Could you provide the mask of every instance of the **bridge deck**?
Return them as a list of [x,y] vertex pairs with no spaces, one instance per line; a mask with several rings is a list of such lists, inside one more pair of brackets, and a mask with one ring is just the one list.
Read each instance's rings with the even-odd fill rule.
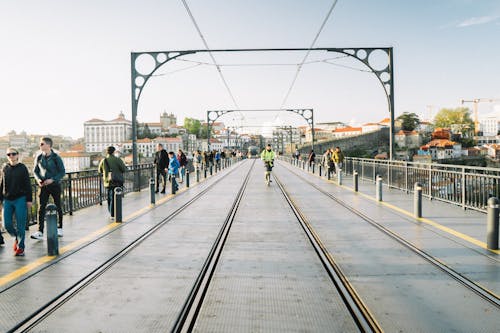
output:
[[[64,237],[60,239],[61,257],[46,257],[46,243],[27,239],[26,258],[16,258],[11,255],[11,238],[6,234],[7,245],[0,249],[0,331],[6,331],[100,265],[214,183],[220,181],[194,204],[174,217],[115,264],[37,326],[34,331],[117,331],[165,331],[171,329],[245,177],[251,169],[248,185],[194,329],[201,332],[242,331],[300,331],[351,332],[357,329],[288,206],[284,202],[275,181],[269,188],[263,184],[263,169],[259,162],[252,170],[251,161],[246,161],[231,169],[226,170],[176,195],[159,196],[156,207],[150,207],[148,191],[126,195],[124,202],[124,224],[109,223],[105,206],[95,206],[65,217]],[[500,310],[450,278],[366,221],[320,192],[317,188],[336,196],[342,202],[436,258],[498,296],[500,292],[500,270],[498,251],[485,250],[486,215],[440,202],[423,199],[423,219],[413,218],[413,196],[383,187],[383,202],[375,201],[375,184],[360,181],[359,193],[352,191],[352,179],[345,177],[341,186],[281,162],[273,171],[321,238],[324,244],[381,326],[385,331],[493,331],[500,323]]]

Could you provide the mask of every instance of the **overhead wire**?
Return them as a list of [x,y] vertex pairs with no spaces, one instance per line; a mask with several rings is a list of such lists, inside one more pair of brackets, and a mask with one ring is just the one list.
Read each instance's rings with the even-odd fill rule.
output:
[[304,64],[310,53],[321,33],[328,20],[336,5],[338,1],[339,0],[334,0],[334,1],[328,12],[319,29],[317,33],[305,55],[303,59],[299,65],[297,65],[297,69],[295,75],[289,88],[281,104],[280,108],[283,108],[286,103],[293,88],[295,84],[302,67]]
[[221,69],[212,53],[205,38],[202,33],[200,28],[195,19],[188,5],[186,0],[182,0],[182,2],[186,10],[202,41],[209,55],[217,69],[218,73],[236,108],[236,109],[240,109],[237,102],[221,70]]

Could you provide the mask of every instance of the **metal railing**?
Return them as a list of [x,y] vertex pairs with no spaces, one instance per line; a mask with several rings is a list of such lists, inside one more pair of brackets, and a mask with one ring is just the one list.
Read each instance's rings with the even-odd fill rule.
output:
[[[102,205],[103,201],[106,201],[107,195],[104,189],[103,182],[103,178],[96,169],[84,171],[67,173],[61,182],[62,192],[61,198],[63,213],[71,215],[75,211],[98,204]],[[124,175],[124,193],[128,193],[149,187],[149,179],[153,176],[154,168],[154,164],[144,164],[134,167],[130,165]],[[33,207],[28,213],[28,218],[29,224],[36,224],[39,202],[37,194],[40,189],[32,177]],[[138,179],[138,182],[134,188],[134,179]]]
[[[346,157],[344,161],[344,173],[352,175],[355,170],[361,179],[375,182],[378,174],[382,177],[384,185],[410,193],[414,192],[414,183],[421,183],[423,196],[433,200],[438,200],[458,205],[465,209],[470,209],[487,212],[487,202],[490,197],[500,197],[500,168],[475,167],[458,165],[417,163],[413,162],[382,160]],[[321,161],[321,157],[317,157],[315,162],[317,166]],[[290,160],[291,156],[283,159]]]

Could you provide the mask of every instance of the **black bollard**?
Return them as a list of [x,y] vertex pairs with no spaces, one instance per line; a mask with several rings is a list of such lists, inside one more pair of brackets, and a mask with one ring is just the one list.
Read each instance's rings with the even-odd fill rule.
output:
[[382,201],[382,177],[379,175],[377,175],[376,178],[376,200],[378,201]]
[[46,216],[47,238],[47,248],[49,256],[55,256],[59,255],[58,237],[57,232],[57,208],[54,204],[50,204],[46,206]]
[[497,197],[492,197],[488,199],[487,218],[487,248],[491,250],[498,250],[499,246],[498,247],[499,239],[499,201]]
[[190,175],[189,169],[186,169],[186,188],[189,188],[190,184],[190,180],[189,173]]
[[200,180],[200,174],[198,166],[196,169],[196,182],[199,182]]
[[416,182],[414,185],[414,214],[416,218],[421,218],[422,216],[422,187],[420,183]]
[[114,190],[114,210],[115,222],[121,223],[122,221],[122,201],[123,191],[121,187],[116,187]]
[[354,185],[354,191],[357,192],[358,192],[358,178],[359,176],[357,171],[354,171],[353,175],[354,181],[353,179]]
[[155,180],[154,178],[150,178],[150,201],[151,205],[155,205]]

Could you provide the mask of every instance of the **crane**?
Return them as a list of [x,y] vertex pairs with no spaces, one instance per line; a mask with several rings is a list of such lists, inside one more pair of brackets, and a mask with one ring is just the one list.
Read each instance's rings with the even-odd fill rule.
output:
[[478,109],[478,104],[482,102],[486,102],[491,103],[498,101],[500,101],[500,99],[494,98],[475,98],[477,99],[468,100],[462,99],[460,100],[462,105],[466,103],[473,103],[474,121],[474,133],[477,137],[479,130]]

